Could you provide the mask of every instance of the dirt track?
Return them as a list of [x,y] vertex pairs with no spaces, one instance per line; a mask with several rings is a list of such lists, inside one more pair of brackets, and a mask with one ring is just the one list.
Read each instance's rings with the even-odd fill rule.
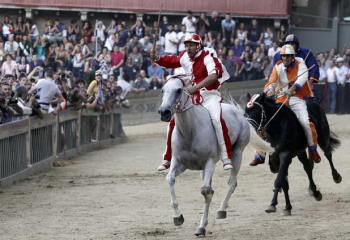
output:
[[[166,124],[158,123],[134,127],[129,127],[125,129],[129,139],[126,143],[99,151],[87,154],[65,162],[63,167],[56,167],[46,173],[37,175],[6,189],[0,189],[0,239],[196,239],[194,232],[200,220],[204,201],[200,191],[200,181],[199,172],[186,172],[178,178],[176,185],[179,207],[185,217],[185,223],[180,227],[174,227],[172,220],[172,210],[170,206],[170,195],[165,177],[167,173],[159,173],[155,171],[160,162],[164,148]],[[289,180],[290,184],[290,193],[293,209],[291,218],[279,216],[285,204],[283,194],[279,198],[278,213],[268,214],[263,211],[269,204],[272,198],[272,189],[275,176],[269,172],[267,163],[254,168],[248,165],[253,155],[252,149],[246,149],[241,170],[238,177],[238,186],[230,201],[227,220],[215,220],[216,211],[226,192],[229,174],[221,169],[221,164],[217,165],[213,181],[215,193],[211,206],[206,239],[350,239],[350,158],[349,140],[350,128],[350,116],[342,116],[328,115],[332,130],[338,134],[342,141],[342,146],[334,154],[335,165],[344,179],[339,186],[333,182],[327,160],[323,156],[322,163],[315,165],[314,178],[323,195],[323,201],[317,202],[307,194],[308,181],[300,163],[296,158],[290,168]]]

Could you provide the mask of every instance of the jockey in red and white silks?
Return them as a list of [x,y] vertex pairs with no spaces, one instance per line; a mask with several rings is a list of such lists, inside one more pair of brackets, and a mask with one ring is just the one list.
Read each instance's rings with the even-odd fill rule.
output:
[[[210,115],[216,134],[221,153],[221,158],[225,170],[234,168],[230,160],[232,157],[232,147],[225,122],[222,117],[221,106],[222,96],[218,89],[230,77],[225,67],[218,58],[215,50],[210,48],[203,47],[200,37],[196,34],[190,34],[184,41],[186,47],[185,51],[181,52],[179,56],[163,56],[161,57],[155,56],[154,52],[151,52],[151,57],[154,57],[158,65],[167,68],[174,68],[183,67],[187,75],[191,76],[192,86],[187,86],[187,89],[190,94],[194,94],[195,103],[200,104],[206,108]],[[166,151],[163,157],[162,165],[158,167],[158,171],[164,170],[170,167],[170,163],[172,155],[171,150],[171,137],[175,124],[175,118],[173,118],[169,124]]]

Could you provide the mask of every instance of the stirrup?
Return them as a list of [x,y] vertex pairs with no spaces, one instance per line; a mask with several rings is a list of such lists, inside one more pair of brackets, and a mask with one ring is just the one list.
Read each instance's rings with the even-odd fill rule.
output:
[[170,166],[170,161],[168,160],[163,160],[161,165],[156,169],[159,171],[163,171],[169,168]]

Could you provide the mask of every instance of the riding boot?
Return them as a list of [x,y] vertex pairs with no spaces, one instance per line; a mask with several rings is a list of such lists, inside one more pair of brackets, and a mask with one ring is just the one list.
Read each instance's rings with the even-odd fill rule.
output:
[[212,120],[215,130],[218,142],[220,148],[221,158],[222,163],[223,161],[223,166],[224,170],[228,170],[233,168],[233,165],[230,159],[229,159],[226,147],[222,125],[220,119],[219,121],[214,119],[212,119]]
[[256,151],[254,160],[250,163],[250,166],[256,166],[260,164],[264,164],[265,160],[266,153],[261,151]]

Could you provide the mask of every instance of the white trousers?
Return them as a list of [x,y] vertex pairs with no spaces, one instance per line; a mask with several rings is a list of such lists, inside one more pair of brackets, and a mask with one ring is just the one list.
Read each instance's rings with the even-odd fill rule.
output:
[[309,121],[309,117],[305,100],[303,100],[297,97],[293,97],[293,95],[290,99],[289,104],[290,108],[296,115],[300,123],[303,128],[307,138],[308,144],[310,146],[315,146],[312,133]]
[[210,115],[216,134],[221,153],[221,160],[225,160],[228,159],[228,156],[224,138],[221,121],[221,104],[222,98],[221,93],[217,90],[205,91],[207,90],[201,90],[200,93],[203,98],[203,100],[202,104],[208,111]]

